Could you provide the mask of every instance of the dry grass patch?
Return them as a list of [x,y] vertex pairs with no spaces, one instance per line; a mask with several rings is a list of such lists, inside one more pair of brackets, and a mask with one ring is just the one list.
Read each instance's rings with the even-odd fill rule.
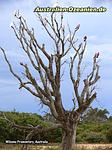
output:
[[[76,150],[112,150],[112,144],[77,144],[75,148],[73,149]],[[59,145],[55,144],[51,145],[53,144],[48,144],[50,145],[39,145],[41,146],[37,145],[28,145],[28,150],[60,150],[59,147]],[[22,146],[23,145],[9,144],[0,144],[0,150],[21,150]]]

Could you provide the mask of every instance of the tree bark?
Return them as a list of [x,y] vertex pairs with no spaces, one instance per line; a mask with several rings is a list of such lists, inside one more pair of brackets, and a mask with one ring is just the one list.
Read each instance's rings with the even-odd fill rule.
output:
[[71,126],[71,130],[68,131],[64,130],[62,134],[62,141],[61,150],[74,150],[74,148],[76,140],[76,133],[77,125],[74,125],[73,128]]

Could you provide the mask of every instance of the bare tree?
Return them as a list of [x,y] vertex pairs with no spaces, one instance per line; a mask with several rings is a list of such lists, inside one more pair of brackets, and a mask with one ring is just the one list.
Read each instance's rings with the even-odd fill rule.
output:
[[[77,125],[81,116],[84,112],[96,98],[97,94],[95,90],[96,83],[100,77],[99,74],[99,68],[98,61],[99,53],[96,53],[93,58],[93,63],[92,68],[89,74],[83,80],[82,77],[81,70],[85,52],[87,43],[87,36],[85,36],[80,44],[76,46],[76,34],[80,27],[80,25],[76,26],[73,33],[68,25],[69,37],[66,38],[65,28],[63,18],[63,14],[58,15],[58,20],[56,14],[57,13],[52,13],[49,19],[44,17],[39,13],[37,13],[39,20],[50,38],[51,38],[55,45],[55,52],[51,55],[47,50],[45,44],[40,44],[36,38],[33,28],[29,29],[25,19],[18,12],[14,15],[19,21],[19,27],[14,22],[11,26],[24,51],[28,57],[30,61],[32,68],[37,72],[37,76],[41,82],[39,82],[30,70],[30,67],[22,62],[20,64],[24,69],[24,73],[25,79],[22,79],[21,76],[16,73],[13,70],[12,66],[8,59],[4,49],[0,48],[4,55],[5,60],[9,67],[10,71],[14,76],[19,81],[20,85],[19,89],[24,88],[40,100],[42,104],[48,106],[52,114],[58,123],[49,128],[45,129],[36,127],[29,127],[19,126],[14,123],[13,124],[14,127],[19,127],[22,129],[27,129],[31,131],[27,137],[31,138],[34,133],[49,131],[58,128],[62,128],[62,143],[61,150],[72,150],[75,143],[76,137],[76,133]],[[66,63],[65,58],[69,56],[69,51],[73,51],[72,56],[69,60],[69,74],[73,85],[74,97],[71,101],[74,105],[72,110],[66,111],[62,103],[62,97],[60,88],[61,86],[62,68]],[[43,54],[45,59],[42,58]],[[59,19],[60,16],[60,21]],[[80,87],[81,84],[81,89]]]

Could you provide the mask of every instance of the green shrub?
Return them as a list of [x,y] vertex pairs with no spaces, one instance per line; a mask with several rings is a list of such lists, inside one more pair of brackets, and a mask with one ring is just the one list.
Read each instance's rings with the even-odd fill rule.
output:
[[90,143],[100,143],[105,140],[105,137],[99,133],[91,132],[86,136],[86,141]]
[[107,137],[108,142],[112,142],[112,128],[111,128],[107,131],[106,135],[106,139]]

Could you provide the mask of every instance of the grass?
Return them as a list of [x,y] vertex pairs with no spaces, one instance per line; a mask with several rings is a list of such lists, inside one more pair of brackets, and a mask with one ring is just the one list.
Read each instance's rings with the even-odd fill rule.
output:
[[21,150],[22,145],[18,145],[8,144],[0,144],[0,150]]
[[[112,144],[77,144],[76,148],[73,149],[75,150],[112,150]],[[60,150],[59,147],[59,145],[53,144],[55,145],[50,144],[52,145],[39,145],[41,146],[37,145],[30,145],[28,146],[28,150]],[[0,150],[21,150],[22,146],[23,145],[11,144],[0,144]]]

